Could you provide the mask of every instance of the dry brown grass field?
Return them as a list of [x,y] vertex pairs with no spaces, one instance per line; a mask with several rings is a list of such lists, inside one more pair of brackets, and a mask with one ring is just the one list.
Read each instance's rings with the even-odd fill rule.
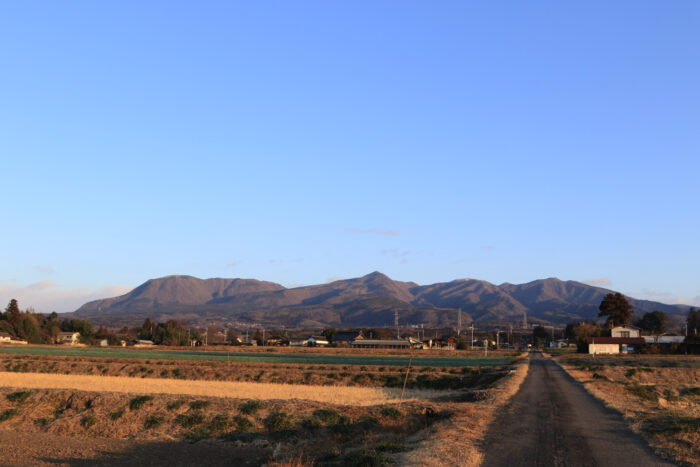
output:
[[588,391],[622,414],[635,432],[643,436],[659,455],[685,465],[700,466],[700,357],[688,356],[625,355],[598,357],[584,355],[556,357],[561,365],[576,379],[583,383]]
[[401,388],[332,386],[317,386],[306,384],[288,384],[268,383],[184,380],[111,376],[44,374],[30,373],[0,372],[1,385],[8,387],[42,389],[72,389],[81,391],[126,393],[131,394],[165,394],[199,396],[225,398],[271,400],[275,399],[292,400],[307,400],[333,404],[343,404],[357,406],[365,406],[423,399],[427,400],[455,395],[456,391],[440,391],[428,389],[406,389],[403,399]]
[[[505,396],[503,381],[514,381],[513,363],[500,366],[446,368],[424,367],[412,368],[407,381],[406,399],[399,399],[407,368],[352,365],[299,365],[260,363],[90,358],[19,355],[0,355],[0,403],[0,433],[23,433],[74,440],[86,439],[161,443],[165,442],[214,443],[242,449],[250,466],[266,462],[280,465],[301,460],[308,465],[384,465],[389,462],[408,460],[403,454],[421,446],[411,464],[435,465],[436,456],[459,453],[482,433],[469,423],[485,423],[489,414]],[[99,453],[84,450],[72,456],[99,463]],[[76,380],[96,385],[77,388]]]

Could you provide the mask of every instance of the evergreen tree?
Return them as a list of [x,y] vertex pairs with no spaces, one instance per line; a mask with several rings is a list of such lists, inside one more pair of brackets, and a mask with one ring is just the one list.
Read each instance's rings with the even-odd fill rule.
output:
[[599,307],[600,312],[598,317],[607,316],[606,325],[611,326],[616,326],[629,323],[631,316],[634,312],[634,311],[631,305],[623,295],[619,293],[609,293],[603,299]]

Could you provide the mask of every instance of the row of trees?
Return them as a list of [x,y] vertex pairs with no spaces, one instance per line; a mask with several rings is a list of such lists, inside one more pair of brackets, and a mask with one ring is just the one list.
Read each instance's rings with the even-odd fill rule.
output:
[[36,313],[31,310],[21,310],[17,299],[12,299],[0,316],[0,332],[6,332],[16,339],[25,340],[30,343],[39,344],[50,344],[55,342],[57,335],[61,332],[79,332],[83,343],[92,343],[94,339],[106,338],[110,331],[102,327],[96,331],[88,320],[70,319],[59,320],[58,315],[54,312],[46,316],[40,313]]

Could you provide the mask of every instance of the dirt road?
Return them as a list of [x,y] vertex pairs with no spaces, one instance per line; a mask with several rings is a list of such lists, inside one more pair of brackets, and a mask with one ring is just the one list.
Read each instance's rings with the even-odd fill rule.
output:
[[503,466],[513,467],[518,466],[614,466],[618,467],[667,466],[675,465],[660,459],[628,428],[620,415],[608,409],[552,361],[537,353],[532,353],[530,372],[518,392],[507,407],[490,426],[486,436],[484,466],[490,467]]

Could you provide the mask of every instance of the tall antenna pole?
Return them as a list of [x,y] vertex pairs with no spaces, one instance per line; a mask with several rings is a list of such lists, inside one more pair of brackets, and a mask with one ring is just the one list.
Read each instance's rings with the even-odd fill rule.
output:
[[458,310],[458,324],[457,335],[460,336],[462,324],[462,320],[461,309],[460,307]]
[[395,324],[397,331],[397,339],[400,339],[399,321],[399,317],[398,310],[395,310],[394,314],[394,318]]
[[523,328],[526,329],[527,329],[528,325],[527,324],[527,317],[526,312],[524,312],[523,319]]

